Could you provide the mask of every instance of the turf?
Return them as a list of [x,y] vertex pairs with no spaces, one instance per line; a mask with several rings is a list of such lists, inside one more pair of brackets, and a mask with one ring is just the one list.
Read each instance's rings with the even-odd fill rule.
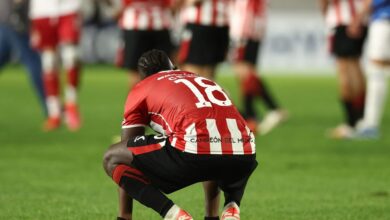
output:
[[[338,219],[343,220],[390,219],[390,113],[388,104],[382,128],[382,139],[374,141],[331,140],[324,137],[325,130],[341,122],[342,116],[337,97],[336,80],[333,76],[267,76],[265,76],[276,97],[291,114],[290,120],[267,136],[257,138],[257,151],[260,164],[249,182],[244,200],[242,202],[242,219],[255,220],[291,219],[304,220]],[[0,219],[48,220],[57,219],[83,220],[88,219],[115,220],[117,207],[116,186],[103,172],[101,161],[103,152],[112,141],[113,136],[119,134],[124,101],[127,93],[127,76],[122,72],[112,67],[102,66],[85,66],[80,99],[84,125],[78,133],[72,133],[63,128],[50,134],[41,131],[42,115],[23,68],[16,66],[11,66],[3,70],[0,76]],[[203,219],[203,195],[201,187],[197,184],[171,195],[175,202],[186,209],[197,219]],[[218,80],[228,91],[235,102],[239,104],[236,81],[233,76],[220,73]],[[154,212],[135,203],[134,219],[161,219]]]

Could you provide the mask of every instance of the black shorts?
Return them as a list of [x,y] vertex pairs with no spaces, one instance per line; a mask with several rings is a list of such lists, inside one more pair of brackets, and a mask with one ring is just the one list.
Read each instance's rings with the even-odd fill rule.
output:
[[363,47],[364,43],[367,33],[367,27],[364,27],[363,30],[362,34],[360,37],[354,38],[350,37],[347,32],[347,27],[345,26],[338,26],[336,28],[333,36],[331,36],[330,48],[333,55],[337,57],[346,57],[344,58],[353,57],[360,57],[362,54]]
[[137,66],[138,60],[143,53],[149,50],[154,49],[158,49],[166,52],[168,56],[172,52],[173,46],[171,40],[170,34],[168,30],[151,31],[129,30],[123,30],[123,39],[124,43],[123,54],[123,64],[122,64],[124,68],[132,70],[137,71]]
[[207,26],[192,24],[187,24],[183,33],[179,50],[178,59],[179,63],[185,63],[199,65],[209,65],[213,66],[225,60],[228,48],[229,40],[229,30],[227,26],[223,27],[219,27]]
[[146,135],[129,139],[128,144],[128,149],[133,152],[134,158],[132,163],[134,167],[141,171],[150,181],[155,187],[166,193],[170,193],[195,183],[209,180],[213,180],[217,182],[220,188],[226,192],[240,187],[244,187],[251,174],[257,166],[255,155],[200,155],[183,152],[171,146],[167,138],[162,136]]
[[250,40],[243,40],[239,42],[236,42],[233,44],[232,53],[233,62],[243,62],[241,61],[247,62],[251,64],[256,65],[258,58],[259,51],[261,46],[261,42],[262,41],[249,39]]

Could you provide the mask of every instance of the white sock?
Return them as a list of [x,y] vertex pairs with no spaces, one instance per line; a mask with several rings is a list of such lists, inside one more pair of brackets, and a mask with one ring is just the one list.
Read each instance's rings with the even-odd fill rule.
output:
[[180,210],[180,207],[176,206],[178,205],[173,205],[168,211],[164,218],[164,220],[172,220],[176,219],[176,217],[178,214]]
[[48,109],[48,113],[50,118],[59,118],[61,113],[60,101],[58,96],[50,96],[46,98],[46,104]]
[[65,95],[66,103],[76,103],[77,101],[77,92],[76,88],[70,85],[67,85],[65,91]]
[[369,63],[367,71],[367,91],[365,105],[365,112],[363,122],[363,126],[367,128],[377,128],[379,125],[382,118],[386,100],[388,85],[387,79],[388,77],[386,72],[390,68],[383,67],[375,64]]

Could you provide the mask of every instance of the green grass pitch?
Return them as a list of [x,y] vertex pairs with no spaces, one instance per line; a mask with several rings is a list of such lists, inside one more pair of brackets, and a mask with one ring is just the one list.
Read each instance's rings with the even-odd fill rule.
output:
[[[259,165],[248,185],[241,209],[243,220],[286,220],[290,219],[303,220],[368,220],[390,219],[390,106],[388,102],[382,129],[382,139],[374,141],[331,140],[324,137],[325,130],[338,124],[342,118],[342,112],[339,106],[335,76],[278,76],[266,75],[265,78],[282,105],[291,112],[291,119],[268,135],[256,138]],[[42,116],[35,97],[23,68],[16,66],[9,66],[0,73],[0,220],[51,220],[55,219],[72,220],[104,220],[115,219],[117,207],[116,185],[103,173],[101,158],[104,151],[110,144],[114,135],[119,134],[124,102],[127,92],[127,78],[125,73],[113,67],[101,66],[85,66],[80,95],[81,110],[84,124],[80,132],[70,133],[64,128],[51,133],[45,133],[41,131]],[[173,200],[188,211],[198,220],[203,219],[203,193],[200,184],[198,184],[169,195]],[[233,76],[221,73],[217,79],[229,93],[234,101],[238,103],[237,86]],[[161,219],[154,212],[136,203],[134,209],[134,220],[146,220]]]

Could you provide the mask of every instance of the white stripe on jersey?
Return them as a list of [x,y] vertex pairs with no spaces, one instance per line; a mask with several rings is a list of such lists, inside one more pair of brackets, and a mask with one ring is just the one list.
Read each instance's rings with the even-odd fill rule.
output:
[[224,26],[228,26],[229,20],[228,18],[229,8],[231,0],[205,0],[200,3],[200,7],[195,4],[185,7],[181,12],[181,19],[184,23],[188,23],[201,25],[212,26],[217,26],[219,27]]
[[253,132],[251,132],[251,131],[246,125],[245,128],[247,132],[248,136],[250,136],[251,140],[250,142],[251,148],[251,152],[253,155],[256,151],[255,144],[254,139],[255,141]]
[[237,41],[251,39],[256,40],[260,40],[264,34],[265,31],[266,21],[267,0],[235,0],[232,8],[231,6],[230,27],[230,35],[232,39]]
[[210,140],[210,154],[222,154],[222,150],[221,141],[213,141],[214,139],[217,140],[221,140],[221,136],[217,128],[216,120],[214,119],[206,119],[207,129],[209,134]]
[[212,20],[213,12],[212,14],[213,8],[212,1],[205,1],[202,6],[201,8],[201,12],[200,19],[201,24],[207,25],[211,25],[212,24]]
[[340,25],[349,25],[352,20],[354,15],[355,17],[358,12],[359,12],[363,5],[363,1],[361,0],[336,0],[332,1],[329,1],[329,3],[326,14],[326,18],[325,18],[328,28],[334,28]]
[[[196,130],[195,123],[192,123],[186,130],[186,134],[184,135],[184,139],[186,143],[185,142],[185,147],[184,151],[193,153],[197,153],[197,143],[196,138],[197,140],[197,134]],[[175,143],[172,143],[172,146],[175,146],[176,143],[176,141],[174,141]],[[175,139],[177,140],[176,137]]]
[[153,121],[150,121],[150,127],[155,131],[163,135],[164,135],[166,134],[164,128],[163,130],[163,126]]
[[151,6],[148,4],[144,6],[139,4],[135,5],[127,6],[123,13],[121,18],[119,24],[122,29],[129,30],[160,30],[169,28],[171,23],[171,16],[170,12],[168,8],[163,8],[159,6]]
[[[232,140],[240,140],[242,139],[242,135],[239,129],[238,128],[236,119],[226,119],[227,124]],[[232,143],[232,148],[233,154],[244,154],[244,149],[243,144],[242,142],[234,141]]]

